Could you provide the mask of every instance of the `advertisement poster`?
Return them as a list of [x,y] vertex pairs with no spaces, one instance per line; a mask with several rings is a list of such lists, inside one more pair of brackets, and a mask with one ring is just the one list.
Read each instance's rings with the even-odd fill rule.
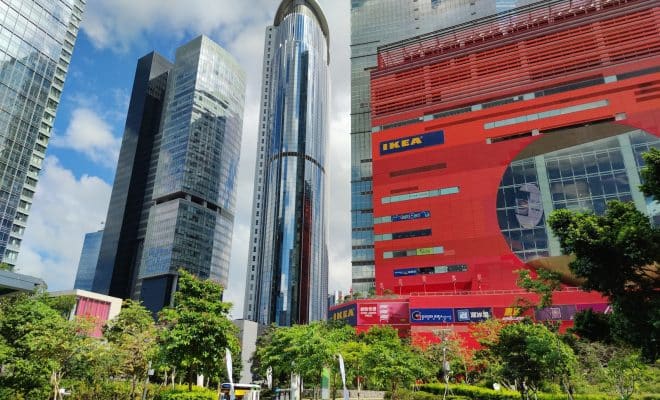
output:
[[405,324],[409,323],[409,307],[407,303],[402,302],[400,303],[368,303],[360,304],[358,311],[358,323],[361,325],[371,325],[390,324],[394,325],[399,324]]
[[516,202],[517,206],[516,211],[516,218],[522,228],[528,229],[536,227],[541,222],[543,214],[543,209],[540,190],[536,184],[530,183],[526,183],[518,188]]
[[586,304],[576,305],[576,308],[577,312],[585,311],[586,310],[590,309],[594,312],[608,314],[612,313],[612,309],[610,305],[605,303],[601,304]]
[[455,322],[481,322],[487,320],[491,318],[493,314],[491,308],[456,308],[455,311]]
[[574,316],[576,312],[576,305],[562,305],[560,306],[554,306],[535,311],[535,318],[537,321],[560,320],[566,321],[573,320]]
[[393,215],[391,218],[392,222],[397,222],[411,220],[426,218],[430,218],[430,211],[420,211],[418,212],[409,212],[411,213]]
[[454,323],[454,310],[450,308],[445,308],[423,309],[418,308],[410,310],[410,320],[411,324],[429,324]]
[[520,308],[516,307],[496,307],[493,309],[493,313],[496,318],[505,321],[519,321],[527,317],[534,317],[534,311],[530,309],[524,311]]
[[344,321],[348,324],[352,326],[357,326],[357,304],[351,304],[346,306],[345,306],[329,311],[329,320],[334,321]]
[[385,155],[432,146],[444,144],[444,131],[441,130],[402,138],[383,142],[380,143],[380,155]]

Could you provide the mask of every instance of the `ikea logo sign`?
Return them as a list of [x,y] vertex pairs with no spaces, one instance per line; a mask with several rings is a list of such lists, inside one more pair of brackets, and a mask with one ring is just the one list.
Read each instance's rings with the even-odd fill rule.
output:
[[380,143],[380,155],[385,155],[432,146],[444,144],[444,131],[440,130],[423,134],[387,141]]

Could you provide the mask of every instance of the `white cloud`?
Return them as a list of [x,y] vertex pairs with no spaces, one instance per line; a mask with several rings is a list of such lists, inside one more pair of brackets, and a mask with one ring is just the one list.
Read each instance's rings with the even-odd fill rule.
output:
[[144,41],[145,37],[153,33],[178,37],[182,35],[204,33],[209,34],[220,33],[230,39],[242,31],[244,26],[252,21],[261,21],[265,16],[275,12],[278,2],[271,0],[253,0],[245,1],[223,0],[109,0],[100,0],[93,2],[89,2],[83,23],[83,28],[97,48],[111,48],[121,51],[129,50],[135,43]]
[[[200,34],[206,34],[219,43],[235,56],[246,71],[248,77],[241,160],[239,171],[237,208],[234,231],[229,282],[224,298],[234,303],[233,316],[242,316],[244,290],[247,262],[253,187],[261,86],[261,74],[265,27],[271,24],[280,0],[251,0],[247,1],[221,0],[99,0],[89,2],[82,28],[97,48],[124,51],[139,47],[144,54],[154,47],[146,40],[153,37],[175,39],[178,45]],[[346,290],[351,285],[350,190],[350,47],[350,10],[348,1],[320,0],[329,23],[331,34],[331,67],[332,100],[329,137],[328,195],[330,200],[328,212],[329,236],[329,288],[331,292],[337,289]]]
[[93,232],[99,229],[106,216],[111,187],[99,178],[86,175],[77,180],[70,170],[63,168],[56,157],[46,157],[43,171],[28,222],[28,226],[17,262],[17,270],[22,273],[39,277],[46,281],[50,290],[61,290],[72,289],[85,233]]
[[68,127],[64,135],[55,135],[51,145],[58,147],[71,149],[82,153],[93,161],[110,168],[115,168],[121,144],[121,140],[113,135],[110,124],[89,108],[79,108],[73,111]]

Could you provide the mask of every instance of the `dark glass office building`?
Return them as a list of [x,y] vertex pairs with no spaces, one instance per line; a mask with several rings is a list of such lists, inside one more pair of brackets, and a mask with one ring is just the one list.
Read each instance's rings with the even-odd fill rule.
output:
[[325,319],[327,312],[328,265],[326,239],[325,195],[327,131],[329,96],[329,34],[326,19],[318,3],[313,0],[283,0],[278,8],[273,26],[266,28],[261,111],[253,206],[251,238],[246,288],[245,318],[265,324],[275,323],[284,326]]
[[92,291],[93,281],[103,236],[103,231],[101,230],[96,232],[86,234],[84,240],[74,285],[74,289]]
[[246,76],[233,57],[210,39],[200,36],[177,50],[174,64],[154,53],[144,56],[138,63],[131,102],[98,265],[94,283],[95,291],[125,298],[140,298],[149,309],[156,311],[168,304],[176,281],[176,270],[184,268],[202,278],[214,280],[227,285],[232,232],[235,208],[237,167],[239,161]]
[[86,2],[85,0],[0,0],[0,261],[15,267],[26,227],[45,153],[50,139],[54,121]]

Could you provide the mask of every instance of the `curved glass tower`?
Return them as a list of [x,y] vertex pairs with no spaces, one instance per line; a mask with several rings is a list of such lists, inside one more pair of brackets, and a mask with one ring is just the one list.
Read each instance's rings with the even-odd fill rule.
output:
[[329,41],[328,26],[323,12],[315,0],[283,0],[278,9],[273,26],[267,28],[265,42],[260,129],[256,167],[249,263],[246,288],[245,317],[265,324],[275,323],[281,326],[304,323],[327,318],[327,263],[325,200],[326,153],[329,94]]

